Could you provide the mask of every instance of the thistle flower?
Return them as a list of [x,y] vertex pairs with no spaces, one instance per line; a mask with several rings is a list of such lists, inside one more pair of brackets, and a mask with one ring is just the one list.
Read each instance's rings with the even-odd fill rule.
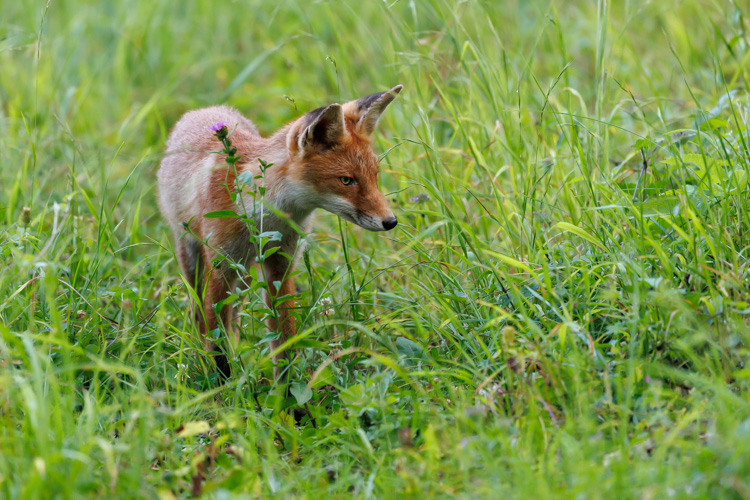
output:
[[220,121],[216,123],[209,126],[208,128],[212,131],[216,133],[218,133],[227,128],[227,124],[223,121]]
[[411,198],[410,197],[410,202],[415,203],[425,202],[431,200],[430,196],[426,193],[421,193],[416,196]]

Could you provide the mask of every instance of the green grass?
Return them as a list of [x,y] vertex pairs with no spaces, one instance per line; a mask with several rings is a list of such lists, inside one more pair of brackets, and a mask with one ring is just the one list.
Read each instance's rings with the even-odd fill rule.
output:
[[[750,498],[750,238],[748,73],[750,69],[750,1],[732,1],[406,1],[19,1],[0,0],[0,498],[188,497],[199,489],[210,498],[232,495],[312,498],[456,496],[466,498]],[[295,395],[309,399],[300,422],[297,401],[272,384],[267,335],[257,290],[246,297],[240,358],[232,363],[236,376],[223,387],[190,319],[188,295],[179,276],[170,236],[156,204],[155,174],[167,133],[183,111],[225,102],[248,114],[265,134],[312,108],[388,89],[399,82],[406,88],[381,121],[375,147],[382,155],[381,182],[401,222],[395,232],[372,234],[320,212],[297,276],[300,328],[291,374]]]

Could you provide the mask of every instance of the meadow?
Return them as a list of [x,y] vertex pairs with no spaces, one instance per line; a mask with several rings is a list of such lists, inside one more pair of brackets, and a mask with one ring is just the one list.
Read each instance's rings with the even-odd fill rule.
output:
[[[243,498],[750,498],[750,235],[750,150],[748,82],[750,66],[750,0],[508,0],[236,1],[0,0],[0,497],[9,498]],[[298,323],[288,388],[274,382],[260,289],[237,290],[242,301],[242,346],[224,385],[200,341],[168,228],[158,210],[154,176],[171,126],[188,110],[224,102],[244,112],[267,134],[312,108],[389,89],[400,82],[405,89],[381,119],[374,147],[381,157],[380,183],[400,221],[395,231],[375,234],[318,211],[297,275]]]

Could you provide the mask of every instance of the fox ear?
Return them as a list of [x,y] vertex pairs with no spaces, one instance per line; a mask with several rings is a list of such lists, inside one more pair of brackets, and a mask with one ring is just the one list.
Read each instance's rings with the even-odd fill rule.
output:
[[301,151],[317,145],[326,147],[340,143],[342,138],[346,131],[343,111],[340,104],[333,104],[320,108],[310,112],[304,117],[302,125],[303,129],[298,138],[298,146]]
[[372,94],[354,101],[354,112],[360,116],[356,127],[362,132],[368,135],[372,134],[375,129],[382,114],[388,106],[402,90],[403,86],[399,84],[388,91]]

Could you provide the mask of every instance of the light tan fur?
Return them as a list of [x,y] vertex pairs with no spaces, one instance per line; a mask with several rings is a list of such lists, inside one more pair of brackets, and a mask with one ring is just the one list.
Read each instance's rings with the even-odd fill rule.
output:
[[[401,90],[400,84],[389,91],[371,95],[342,105],[332,104],[302,116],[266,138],[262,137],[255,126],[236,110],[223,106],[206,108],[186,113],[171,131],[158,174],[158,180],[161,209],[175,236],[176,253],[183,275],[202,299],[202,307],[195,307],[195,316],[208,351],[218,350],[206,335],[222,324],[232,342],[230,353],[239,344],[239,331],[235,328],[236,308],[227,306],[216,314],[213,306],[232,293],[240,277],[228,262],[238,262],[247,267],[255,262],[255,252],[247,226],[237,218],[204,218],[204,214],[220,210],[252,214],[254,201],[245,193],[241,203],[234,203],[235,171],[228,167],[223,154],[215,154],[223,147],[209,127],[223,120],[231,133],[230,138],[241,159],[236,165],[236,175],[251,172],[253,178],[261,175],[259,160],[272,164],[261,181],[267,190],[263,202],[286,215],[281,217],[266,208],[255,206],[256,224],[264,230],[281,232],[280,250],[262,263],[268,286],[267,303],[270,309],[276,298],[293,295],[295,291],[291,275],[300,237],[290,222],[307,232],[313,209],[323,208],[369,230],[387,230],[396,225],[396,220],[377,184],[378,160],[372,149],[372,135],[380,115]],[[274,351],[295,332],[294,318],[289,312],[295,305],[291,299],[276,305],[277,316],[266,321],[269,330],[279,333],[279,338],[270,344]],[[217,254],[225,256],[226,260],[214,267]],[[273,358],[276,364],[285,355],[281,353]],[[346,177],[355,181],[344,185]],[[282,284],[277,291],[275,282]]]

